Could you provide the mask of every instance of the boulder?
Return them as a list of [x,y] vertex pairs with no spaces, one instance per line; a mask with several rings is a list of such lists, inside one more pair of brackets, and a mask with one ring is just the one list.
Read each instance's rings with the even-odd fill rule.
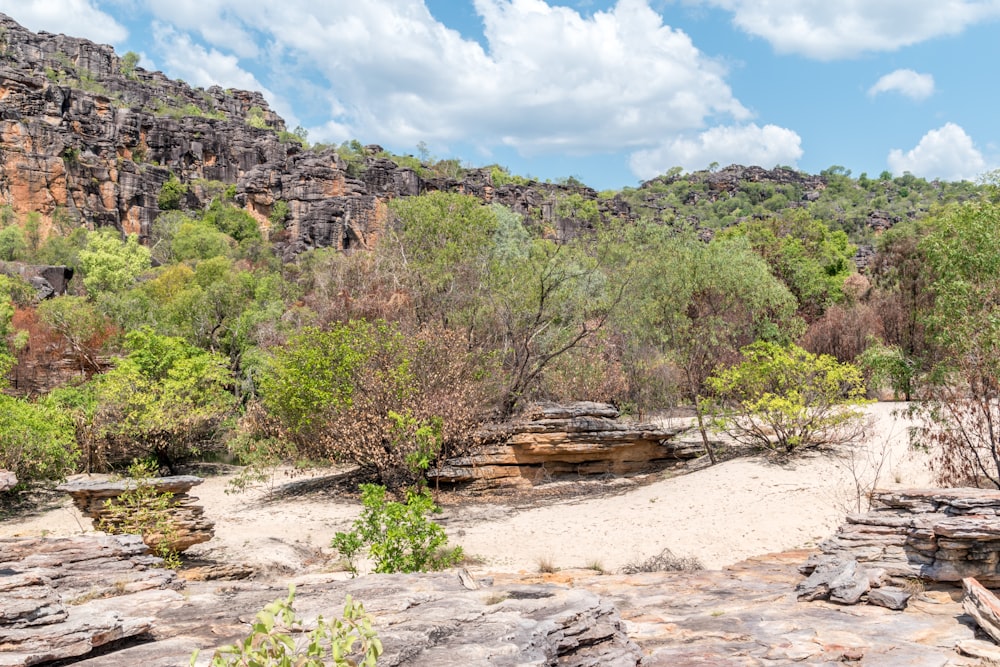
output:
[[16,475],[13,472],[5,470],[0,470],[0,492],[8,490],[16,486],[18,482]]
[[857,561],[852,559],[843,561],[833,559],[817,566],[806,580],[802,581],[796,588],[797,598],[804,601],[820,599],[828,599],[833,602],[849,605],[857,604],[860,600],[871,588],[870,575],[865,569],[859,567]]
[[910,598],[911,594],[900,588],[894,587],[882,587],[869,590],[867,599],[869,604],[880,606],[893,610],[901,611],[905,609]]

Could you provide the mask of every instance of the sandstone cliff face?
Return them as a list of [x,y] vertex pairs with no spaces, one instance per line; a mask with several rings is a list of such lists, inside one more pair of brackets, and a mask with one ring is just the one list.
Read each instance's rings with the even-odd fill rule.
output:
[[[364,163],[351,170],[335,150],[303,151],[300,143],[286,135],[284,122],[257,92],[193,87],[139,67],[130,71],[112,48],[82,39],[29,31],[0,13],[0,206],[10,206],[16,214],[39,213],[43,235],[54,226],[63,233],[69,226],[110,226],[145,239],[159,211],[156,197],[172,173],[189,186],[185,207],[203,207],[218,188],[205,188],[207,180],[236,186],[237,201],[254,216],[286,261],[308,249],[369,247],[386,229],[389,200],[434,191],[461,192],[508,206],[551,239],[567,240],[603,221],[633,222],[640,216],[633,205],[674,218],[659,194],[643,185],[636,204],[620,194],[603,198],[594,190],[576,183],[557,184],[518,179],[513,183],[493,183],[491,168],[467,170],[458,178],[413,171],[384,157],[379,147],[372,146]],[[732,166],[715,173],[699,172],[690,178],[706,180],[708,198],[727,196],[749,182],[797,183],[809,197],[826,186],[822,177],[807,177],[791,170]],[[288,210],[282,221],[274,214]]]
[[[237,201],[256,218],[287,260],[312,247],[369,247],[385,228],[389,199],[439,190],[461,192],[507,205],[558,239],[570,238],[592,223],[558,211],[557,201],[573,194],[595,202],[598,194],[590,188],[538,183],[494,187],[488,169],[470,170],[462,178],[423,178],[372,150],[356,179],[336,151],[303,151],[297,142],[280,140],[285,122],[270,110],[260,93],[218,88],[198,89],[141,68],[126,73],[121,59],[111,47],[63,35],[29,32],[7,16],[0,15],[0,205],[10,206],[19,217],[33,211],[41,215],[43,234],[54,225],[110,226],[146,238],[158,213],[157,196],[171,173],[190,186],[186,206],[204,206],[209,196],[200,181],[215,181],[237,186]],[[612,200],[600,202],[601,217],[632,218],[626,203]],[[282,229],[271,230],[271,217],[279,201],[289,209]],[[255,112],[259,121],[252,126],[246,120]]]
[[[256,165],[283,158],[291,146],[280,142],[275,132],[284,129],[283,121],[270,110],[259,92],[193,89],[162,74],[138,69],[126,76],[121,61],[111,47],[61,35],[31,33],[6,16],[0,15],[0,205],[9,205],[17,214],[40,213],[45,231],[52,223],[109,226],[145,236],[158,212],[157,195],[172,171],[186,183],[202,179],[234,183]],[[250,127],[245,120],[253,107],[259,107],[265,128]],[[191,196],[197,199],[199,190],[194,188]]]

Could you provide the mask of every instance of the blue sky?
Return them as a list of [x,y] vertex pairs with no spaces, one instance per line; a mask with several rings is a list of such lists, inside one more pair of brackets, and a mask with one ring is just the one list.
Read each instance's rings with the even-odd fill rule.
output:
[[311,141],[378,143],[397,153],[414,153],[422,141],[433,155],[477,166],[497,162],[518,173],[544,179],[574,176],[599,189],[634,185],[676,166],[691,170],[726,164],[790,165],[814,174],[835,164],[874,176],[885,170],[933,178],[974,180],[1000,166],[999,86],[992,65],[1000,60],[1000,0],[563,0],[281,0],[0,0],[0,9],[28,28],[84,37],[143,55],[140,65],[195,84],[260,89],[289,125],[306,127]]

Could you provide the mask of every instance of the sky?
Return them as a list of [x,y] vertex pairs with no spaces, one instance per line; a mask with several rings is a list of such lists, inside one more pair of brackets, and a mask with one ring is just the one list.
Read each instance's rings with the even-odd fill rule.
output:
[[311,142],[338,143],[350,139],[379,144],[393,152],[456,159],[471,167],[499,163],[517,174],[552,180],[573,176],[600,190],[634,186],[676,166],[688,171],[732,164],[793,167],[813,174],[834,166],[874,177],[884,171],[950,180],[977,180],[1000,166],[1000,91],[993,63],[1000,62],[1000,0],[329,0],[0,0],[0,10],[29,29],[83,37],[142,55],[139,65],[204,88],[213,85],[260,90],[291,128],[303,126]]

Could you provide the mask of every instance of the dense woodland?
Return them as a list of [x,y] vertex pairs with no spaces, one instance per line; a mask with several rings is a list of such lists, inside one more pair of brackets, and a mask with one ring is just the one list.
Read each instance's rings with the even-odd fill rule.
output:
[[[76,271],[69,294],[39,301],[32,287],[15,277],[0,276],[0,370],[13,378],[19,365],[71,359],[77,379],[44,395],[0,394],[0,468],[12,469],[24,483],[59,478],[74,471],[121,469],[135,458],[153,458],[167,468],[190,458],[229,455],[259,467],[280,461],[357,463],[384,485],[404,485],[444,458],[473,445],[480,425],[510,417],[532,399],[608,401],[637,416],[673,406],[700,406],[719,393],[718,375],[744,360],[743,350],[757,341],[832,356],[862,371],[869,392],[917,398],[979,397],[970,411],[995,415],[1000,344],[1000,252],[1000,206],[994,185],[929,182],[909,175],[854,178],[838,166],[813,178],[787,169],[788,183],[743,181],[723,191],[713,185],[714,170],[687,175],[675,171],[635,188],[588,197],[567,189],[556,195],[555,211],[581,231],[567,236],[538,220],[471,196],[442,191],[390,201],[390,224],[373,249],[315,249],[282,263],[252,216],[235,204],[231,186],[202,183],[214,196],[204,210],[183,210],[185,185],[171,178],[159,194],[160,213],[147,245],[107,227],[89,231],[57,216],[51,229],[41,229],[37,216],[0,211],[0,260],[65,265]],[[426,177],[462,175],[461,164],[422,157],[386,156]],[[945,459],[941,466],[958,478],[982,473],[976,458]],[[355,175],[365,167],[364,148],[354,141],[336,148]],[[604,201],[626,200],[638,219],[622,220],[602,214]],[[528,180],[490,167],[494,185]],[[278,205],[271,220],[279,234],[285,213]],[[997,452],[989,431],[983,453]]]

